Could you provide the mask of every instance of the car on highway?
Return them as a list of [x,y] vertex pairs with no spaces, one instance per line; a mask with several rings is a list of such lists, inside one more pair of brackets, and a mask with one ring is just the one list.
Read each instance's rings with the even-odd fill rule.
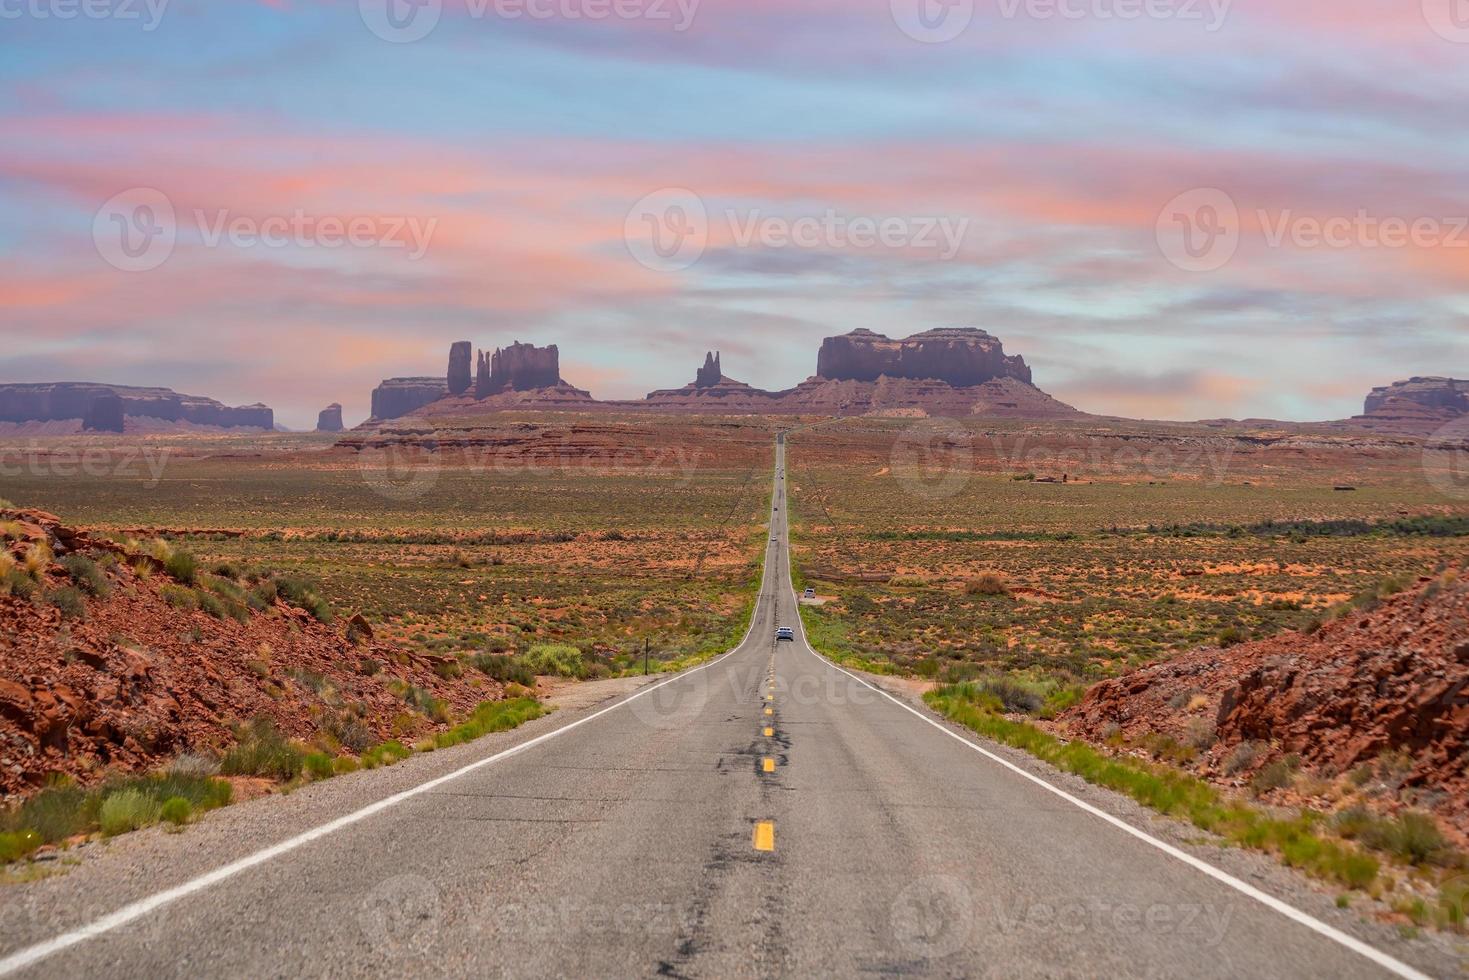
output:
[[794,630],[790,627],[778,627],[776,631],[775,639],[779,641],[783,640],[794,641]]

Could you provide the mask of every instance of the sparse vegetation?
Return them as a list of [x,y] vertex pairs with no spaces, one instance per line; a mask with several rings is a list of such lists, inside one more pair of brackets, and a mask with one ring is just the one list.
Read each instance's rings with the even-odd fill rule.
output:
[[268,718],[260,716],[238,729],[238,743],[226,752],[221,760],[220,771],[227,775],[262,776],[283,780],[293,779],[302,772],[305,752],[285,739]]
[[96,597],[105,597],[110,591],[110,585],[105,574],[96,562],[82,554],[72,554],[64,557],[60,563],[75,584],[89,595]]

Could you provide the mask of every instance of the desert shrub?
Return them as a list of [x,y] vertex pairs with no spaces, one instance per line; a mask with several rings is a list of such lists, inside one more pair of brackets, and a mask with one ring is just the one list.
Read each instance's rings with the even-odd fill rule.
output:
[[382,666],[382,662],[373,657],[364,657],[359,660],[358,672],[364,676],[374,676],[381,672]]
[[273,606],[278,594],[278,588],[276,582],[272,579],[264,579],[253,584],[246,595],[246,602],[249,607],[258,611],[264,611],[269,609]]
[[192,807],[188,800],[182,797],[174,796],[165,800],[160,807],[159,815],[162,820],[176,826],[180,826],[186,823],[191,819],[193,811]]
[[569,677],[581,677],[585,674],[586,666],[580,650],[573,646],[561,644],[540,644],[530,648],[523,659],[527,667],[538,675]]
[[313,780],[322,780],[330,778],[336,773],[333,762],[333,757],[323,752],[315,752],[306,755],[303,761],[304,771]]
[[308,612],[319,621],[325,623],[331,622],[332,616],[329,603],[317,593],[309,583],[299,578],[288,577],[275,580],[279,595],[289,603]]
[[1225,649],[1248,641],[1248,635],[1240,628],[1236,626],[1230,626],[1220,631],[1216,638],[1218,646]]
[[432,668],[436,675],[445,680],[460,679],[463,675],[463,665],[457,660],[435,661]]
[[1002,676],[991,676],[959,685],[962,692],[967,696],[998,704],[1003,712],[1032,714],[1038,712],[1045,703],[1044,697],[1030,687],[1011,678]]
[[205,588],[231,603],[244,604],[246,600],[246,593],[244,589],[232,580],[213,575],[200,576],[201,585]]
[[173,578],[180,583],[191,586],[195,585],[198,575],[198,564],[196,558],[190,553],[181,549],[170,549],[163,559],[164,570]]
[[169,765],[166,771],[170,775],[188,779],[202,779],[216,775],[219,771],[219,761],[214,757],[198,753],[184,753],[174,759]]
[[100,597],[106,596],[110,590],[110,585],[105,574],[95,561],[82,554],[73,554],[62,558],[61,564],[75,584],[90,595]]
[[1217,738],[1217,731],[1214,722],[1205,718],[1193,718],[1187,723],[1185,735],[1185,744],[1199,750],[1205,750],[1213,746]]
[[1279,759],[1270,763],[1257,772],[1252,778],[1250,784],[1252,791],[1259,795],[1274,789],[1283,788],[1291,784],[1293,777],[1293,768],[1286,759]]
[[29,547],[21,561],[21,566],[25,573],[33,579],[38,579],[45,571],[52,561],[54,556],[49,546],[44,543],[35,543]]
[[108,794],[102,801],[98,815],[99,828],[105,836],[114,836],[150,825],[158,820],[161,806],[157,800],[137,789],[124,789]]
[[488,733],[510,730],[545,713],[545,708],[534,697],[523,697],[500,702],[483,702],[465,722],[435,736],[433,742],[435,748],[444,748],[470,741]]
[[36,590],[36,584],[33,579],[13,564],[9,569],[0,569],[0,595],[9,594],[22,598],[30,598]]
[[60,611],[65,619],[80,619],[85,618],[86,612],[85,602],[82,594],[77,588],[70,586],[63,586],[51,590],[45,594],[46,601]]
[[360,760],[361,766],[368,769],[391,765],[408,757],[412,751],[397,740],[388,740],[363,753]]
[[241,568],[229,560],[224,560],[215,564],[212,570],[215,575],[233,580],[241,578],[242,574]]
[[192,610],[197,609],[199,604],[197,594],[191,589],[183,586],[172,584],[165,584],[159,587],[160,596],[169,606],[183,610]]
[[1231,751],[1224,763],[1225,774],[1233,775],[1252,767],[1266,747],[1257,742],[1247,741],[1239,744]]
[[966,593],[970,595],[999,596],[1009,594],[1009,588],[1004,576],[997,572],[987,570],[967,582],[965,588]]
[[431,692],[412,684],[403,684],[400,690],[400,695],[406,703],[435,721],[447,721],[449,716],[449,708],[446,702],[434,696]]
[[1454,853],[1432,816],[1420,811],[1406,810],[1394,818],[1372,822],[1361,830],[1360,839],[1369,846],[1390,853],[1411,864],[1451,863]]
[[304,753],[286,740],[267,717],[259,716],[237,731],[238,743],[221,758],[220,771],[228,775],[262,776],[284,780],[294,779],[302,770]]
[[195,592],[195,599],[199,609],[216,619],[224,619],[228,614],[227,609],[223,601],[215,595],[202,589]]
[[369,748],[376,740],[376,736],[368,725],[358,716],[349,712],[341,711],[333,714],[329,717],[323,727],[326,732],[342,746],[352,752],[359,753]]
[[88,798],[89,794],[72,784],[63,781],[54,783],[21,804],[19,808],[7,814],[4,824],[10,830],[31,830],[38,834],[44,843],[55,843],[85,831],[95,817],[95,801]]
[[17,860],[28,855],[43,843],[39,834],[32,830],[20,830],[20,831],[0,833],[0,863],[5,863]]

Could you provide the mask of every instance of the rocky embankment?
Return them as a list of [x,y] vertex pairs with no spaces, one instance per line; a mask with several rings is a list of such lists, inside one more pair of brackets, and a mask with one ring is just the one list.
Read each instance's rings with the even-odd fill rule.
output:
[[366,622],[344,617],[329,625],[307,610],[321,603],[288,580],[226,568],[196,571],[192,585],[168,571],[184,567],[64,524],[54,515],[32,510],[0,511],[0,796],[25,796],[59,773],[93,784],[111,772],[147,770],[185,751],[232,745],[235,725],[262,715],[291,737],[327,736],[355,753],[384,739],[413,737],[445,726],[445,721],[411,709],[404,695],[436,699],[453,715],[463,715],[501,690],[492,680],[438,676],[447,664],[375,641]]
[[1201,649],[1093,686],[1079,705],[1060,716],[1063,732],[1099,743],[1119,735],[1128,741],[1161,734],[1200,750],[1190,766],[1205,777],[1229,785],[1244,785],[1254,773],[1279,760],[1299,761],[1300,770],[1329,780],[1392,755],[1400,765],[1401,787],[1416,804],[1433,809],[1469,838],[1469,589],[1469,581],[1452,572],[1419,582],[1415,588],[1338,618],[1310,634],[1290,633],[1225,649]]

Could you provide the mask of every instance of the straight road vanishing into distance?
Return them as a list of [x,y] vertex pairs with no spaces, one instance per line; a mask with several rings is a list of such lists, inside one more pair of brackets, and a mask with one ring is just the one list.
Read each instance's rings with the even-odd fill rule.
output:
[[[750,631],[735,651],[595,709],[561,712],[509,734],[220,812],[181,835],[138,834],[113,842],[106,856],[34,886],[0,912],[0,974],[131,977],[348,975],[745,977],[886,974],[950,976],[1420,976],[1411,967],[1112,815],[822,659],[807,644],[791,584],[782,440],[776,448],[768,553]],[[775,642],[777,626],[795,627],[796,641]]]

